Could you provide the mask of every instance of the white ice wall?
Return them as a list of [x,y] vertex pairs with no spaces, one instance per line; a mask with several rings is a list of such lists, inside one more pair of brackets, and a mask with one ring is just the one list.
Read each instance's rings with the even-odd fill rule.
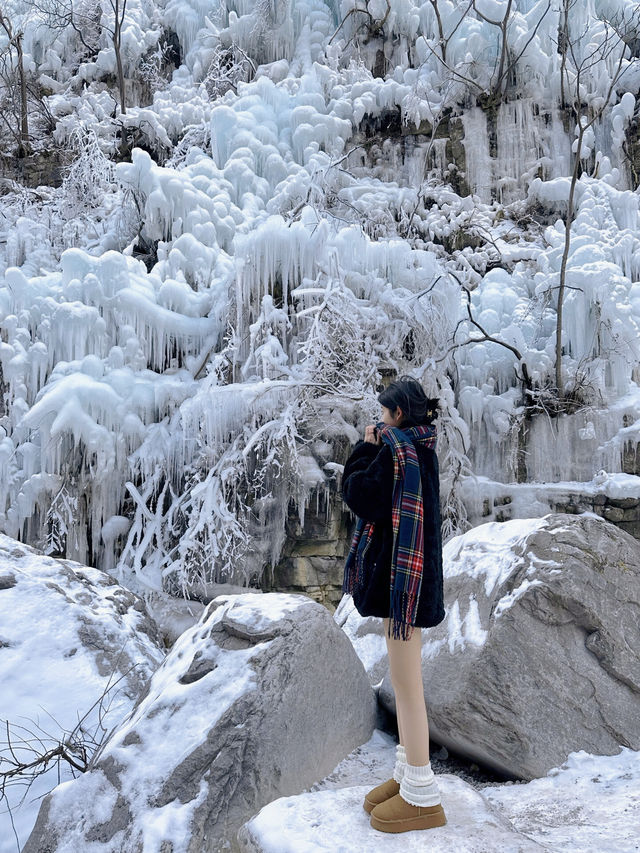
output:
[[[59,257],[40,235],[16,266],[4,254],[0,284],[1,351],[6,407],[0,439],[0,527],[36,542],[47,536],[47,515],[62,493],[83,495],[70,519],[69,556],[136,575],[139,585],[159,586],[180,565],[230,566],[232,561],[277,559],[288,497],[301,515],[322,470],[325,490],[336,471],[309,462],[314,440],[355,439],[354,428],[377,416],[374,388],[380,370],[412,371],[445,400],[441,446],[444,490],[452,488],[456,464],[502,482],[514,478],[515,430],[524,402],[513,352],[487,340],[468,322],[462,281],[471,291],[471,311],[486,333],[518,348],[536,385],[545,387],[553,378],[555,302],[563,243],[572,129],[564,127],[558,101],[557,12],[541,23],[522,57],[517,91],[488,118],[429,50],[437,31],[431,3],[391,0],[384,41],[366,36],[350,1],[292,0],[276,4],[227,3],[217,12],[201,2],[169,0],[158,22],[177,31],[185,62],[148,106],[131,107],[128,121],[141,122],[167,147],[177,142],[186,125],[201,126],[199,140],[178,160],[160,165],[141,147],[117,167],[112,194],[127,193],[141,212],[141,235],[157,248],[158,262],[149,272],[115,230],[89,250],[81,241]],[[543,413],[526,427],[527,471],[533,480],[590,478],[596,469],[620,470],[625,442],[635,439],[640,277],[637,194],[624,153],[640,76],[629,57],[628,73],[597,129],[585,166],[599,171],[578,181],[566,297],[564,371],[589,387],[592,411],[551,422]],[[441,120],[449,108],[462,116],[465,182],[473,193],[463,198],[445,182],[451,172],[445,140],[367,137],[364,129],[398,111],[406,126]],[[448,43],[448,60],[481,86],[490,85],[498,31],[470,16]],[[258,71],[212,103],[200,81],[217,46],[238,45]],[[66,135],[81,117],[104,135],[110,124],[105,94],[91,88],[72,102],[59,92],[49,102]],[[523,47],[545,5],[518,2],[509,38]],[[588,79],[589,99],[608,88],[610,66]],[[243,508],[243,487],[264,475],[264,491]],[[424,175],[424,153],[433,141],[440,173]],[[455,28],[458,6],[441,3],[445,27]],[[44,234],[27,215],[19,223],[24,234]],[[598,37],[595,6],[582,21]],[[277,482],[277,463],[286,457],[286,475]],[[386,4],[369,4],[383,18]]]

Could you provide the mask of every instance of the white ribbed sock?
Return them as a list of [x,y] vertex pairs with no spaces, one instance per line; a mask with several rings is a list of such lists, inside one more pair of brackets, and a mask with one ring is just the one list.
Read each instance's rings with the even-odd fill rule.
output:
[[400,794],[405,801],[416,806],[424,807],[437,805],[441,803],[440,792],[429,761],[426,765],[414,765],[406,764],[400,786]]
[[406,754],[405,747],[400,744],[396,744],[396,759],[393,776],[396,782],[400,783],[404,774],[404,770],[406,766]]

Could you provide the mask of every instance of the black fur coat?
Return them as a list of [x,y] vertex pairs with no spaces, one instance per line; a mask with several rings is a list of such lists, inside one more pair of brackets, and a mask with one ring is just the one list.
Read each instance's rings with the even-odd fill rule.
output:
[[[393,532],[391,516],[393,484],[393,459],[390,447],[384,442],[381,446],[361,440],[356,443],[344,469],[342,483],[342,498],[349,508],[359,517],[375,523],[372,543],[365,553],[364,584],[353,592],[354,603],[360,615],[386,617],[390,616],[390,574],[393,540]],[[439,496],[439,472],[436,451],[421,445],[415,445],[420,468],[424,508],[424,568],[415,624],[419,627],[429,627],[439,624],[444,618],[441,524]]]

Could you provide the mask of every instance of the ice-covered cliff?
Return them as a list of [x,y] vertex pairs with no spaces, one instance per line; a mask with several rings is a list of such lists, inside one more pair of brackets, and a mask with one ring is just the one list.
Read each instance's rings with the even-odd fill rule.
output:
[[[119,574],[133,589],[182,588],[207,580],[254,581],[281,555],[288,516],[328,511],[348,445],[377,413],[376,386],[397,373],[413,373],[442,403],[440,447],[447,532],[463,529],[492,482],[591,482],[600,470],[639,475],[636,453],[640,428],[640,233],[638,229],[640,41],[638,5],[630,0],[549,3],[526,0],[270,0],[226,0],[215,7],[200,0],[127,3],[120,41],[127,106],[120,111],[113,13],[106,13],[81,43],[74,27],[46,27],[31,7],[15,5],[14,29],[22,28],[26,72],[37,82],[50,124],[32,115],[36,147],[75,150],[73,166],[60,186],[29,189],[4,180],[0,251],[0,530]],[[559,293],[563,304],[559,394],[556,369]]]

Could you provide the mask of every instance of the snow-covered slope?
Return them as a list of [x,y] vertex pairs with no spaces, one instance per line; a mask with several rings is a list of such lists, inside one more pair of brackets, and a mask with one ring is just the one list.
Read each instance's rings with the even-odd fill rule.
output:
[[[165,655],[158,633],[141,600],[101,571],[69,561],[51,559],[0,533],[0,727],[0,770],[3,775],[3,796],[0,800],[0,853],[14,853],[25,842],[33,826],[42,797],[57,784],[68,781],[81,774],[93,752],[126,717]],[[26,765],[18,775],[4,777],[22,764]],[[48,761],[44,764],[41,757],[49,753]],[[66,758],[59,755],[64,747]]]

